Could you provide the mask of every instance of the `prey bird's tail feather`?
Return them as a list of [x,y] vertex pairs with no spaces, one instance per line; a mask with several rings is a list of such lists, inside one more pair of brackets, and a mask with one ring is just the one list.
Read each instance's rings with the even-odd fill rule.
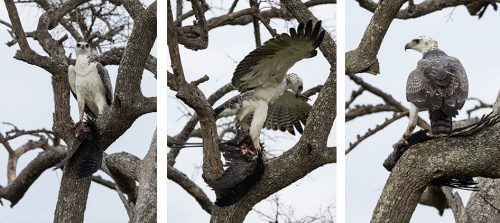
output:
[[448,135],[451,133],[452,127],[452,117],[439,110],[435,111],[430,111],[431,131],[433,135],[440,135],[445,134],[443,135]]
[[437,181],[434,182],[434,185],[441,186],[446,186],[457,189],[467,190],[471,191],[475,191],[479,190],[478,186],[477,185],[478,183],[474,181],[472,177],[464,177],[460,178],[449,178],[441,179]]

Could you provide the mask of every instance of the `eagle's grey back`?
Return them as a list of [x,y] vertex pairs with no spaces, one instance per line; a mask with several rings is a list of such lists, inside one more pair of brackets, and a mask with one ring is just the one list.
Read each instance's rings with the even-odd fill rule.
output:
[[413,103],[418,107],[422,109],[428,109],[432,111],[440,110],[447,115],[453,117],[458,114],[458,110],[462,108],[468,96],[468,82],[465,70],[459,60],[453,57],[449,56],[441,50],[433,50],[424,54],[423,58],[419,61],[416,69],[410,73],[407,81],[406,92],[407,100]]

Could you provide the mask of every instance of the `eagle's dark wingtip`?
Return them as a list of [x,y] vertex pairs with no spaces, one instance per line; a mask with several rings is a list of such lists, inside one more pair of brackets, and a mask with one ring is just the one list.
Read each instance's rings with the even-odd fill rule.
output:
[[311,36],[311,39],[317,39],[319,33],[321,29],[321,21],[318,21],[314,26]]
[[299,23],[297,30],[297,35],[300,36],[304,36],[305,31],[304,28],[304,23]]
[[307,36],[311,36],[313,29],[313,20],[308,20],[305,27],[305,32],[304,36],[309,37]]
[[317,39],[316,40],[315,39],[313,44],[314,48],[315,48],[319,47],[321,44],[324,38],[325,34],[325,30],[322,30],[319,35]]

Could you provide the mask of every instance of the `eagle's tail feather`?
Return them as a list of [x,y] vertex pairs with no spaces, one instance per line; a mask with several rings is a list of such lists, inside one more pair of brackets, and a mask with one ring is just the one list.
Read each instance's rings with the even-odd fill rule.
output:
[[441,135],[443,134],[448,135],[451,133],[452,127],[452,117],[447,115],[443,112],[439,110],[435,111],[430,111],[430,117],[432,134],[435,135]]

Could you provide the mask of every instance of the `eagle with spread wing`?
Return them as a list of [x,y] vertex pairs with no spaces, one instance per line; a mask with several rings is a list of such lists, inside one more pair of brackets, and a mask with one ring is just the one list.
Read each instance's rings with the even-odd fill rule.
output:
[[468,95],[468,82],[466,72],[459,60],[448,55],[438,48],[437,42],[430,37],[420,36],[405,45],[405,49],[412,49],[422,53],[423,57],[418,63],[417,68],[411,72],[407,80],[406,93],[407,100],[411,103],[408,128],[405,132],[401,141],[405,141],[410,136],[416,125],[418,117],[417,114],[419,110],[428,110],[430,117],[432,135],[439,136],[450,135],[452,128],[452,118],[456,116],[459,110],[463,107]]
[[291,27],[290,35],[283,33],[269,40],[246,56],[238,65],[233,75],[232,85],[242,93],[232,98],[214,110],[216,116],[227,116],[236,115],[237,121],[243,129],[249,129],[250,135],[256,148],[260,151],[260,133],[262,128],[285,131],[295,134],[295,129],[302,134],[302,125],[306,122],[311,106],[302,98],[303,83],[301,78],[296,74],[292,73],[287,74],[288,70],[297,62],[303,59],[313,57],[317,55],[316,49],[320,46],[325,34],[321,27],[321,21],[314,23],[310,19],[306,24],[300,23],[297,29]]

